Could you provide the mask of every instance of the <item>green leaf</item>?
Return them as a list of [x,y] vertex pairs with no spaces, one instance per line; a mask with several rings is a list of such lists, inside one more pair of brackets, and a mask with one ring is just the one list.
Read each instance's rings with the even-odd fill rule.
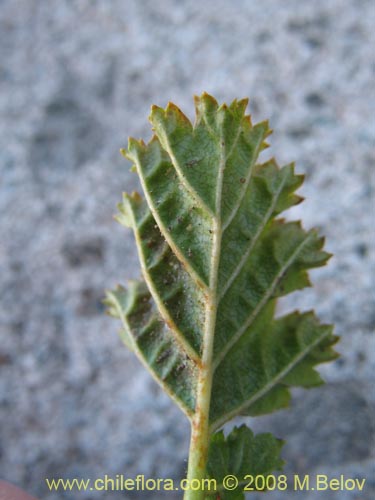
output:
[[259,161],[259,155],[267,146],[266,139],[271,132],[266,121],[253,125],[245,111],[247,100],[234,101],[230,106],[218,104],[212,96],[195,97],[196,117],[193,125],[175,104],[169,103],[165,110],[153,105],[150,120],[155,134],[148,144],[131,138],[124,155],[132,161],[141,181],[144,197],[136,193],[124,195],[117,220],[133,230],[139,254],[143,278],[140,284],[131,283],[128,292],[121,288],[107,296],[110,312],[122,320],[124,342],[134,351],[156,379],[190,418],[193,429],[189,469],[200,477],[204,475],[209,436],[235,415],[259,415],[287,407],[290,399],[289,386],[309,387],[322,383],[314,365],[334,359],[336,355],[332,347],[336,340],[329,325],[321,325],[313,313],[293,313],[275,320],[275,307],[277,298],[310,285],[308,270],[326,264],[330,255],[323,250],[324,239],[314,230],[305,231],[299,222],[286,222],[278,215],[303,200],[295,192],[303,181],[303,176],[295,174],[293,163],[280,167],[273,158],[265,162]]
[[[243,491],[246,485],[251,483],[250,476],[266,476],[277,470],[281,470],[284,461],[280,458],[280,452],[284,442],[267,433],[259,434],[255,436],[251,430],[244,425],[238,428],[236,426],[226,438],[222,431],[214,434],[211,438],[208,457],[207,470],[208,477],[216,480],[217,487],[216,492],[210,492],[206,497],[224,500],[240,500],[245,498]],[[225,479],[228,475],[233,476],[238,480],[238,486],[232,490],[226,489],[225,484]],[[250,487],[254,487],[253,483]]]
[[108,292],[105,302],[111,315],[122,320],[123,326],[122,337],[126,345],[133,350],[167,392],[188,416],[192,415],[195,405],[196,366],[185,354],[184,351],[178,344],[167,326],[161,319],[153,303],[149,292],[145,284],[141,282],[130,282],[127,290],[121,287],[112,292]]

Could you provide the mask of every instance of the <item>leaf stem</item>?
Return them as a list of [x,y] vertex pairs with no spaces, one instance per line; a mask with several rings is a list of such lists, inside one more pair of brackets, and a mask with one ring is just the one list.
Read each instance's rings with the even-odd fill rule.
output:
[[202,487],[204,478],[206,477],[206,467],[210,435],[209,422],[209,412],[212,381],[212,370],[211,366],[202,366],[198,383],[197,406],[196,412],[192,421],[192,426],[189,457],[188,472],[187,477],[189,489],[185,493],[184,500],[203,500],[205,497],[205,493]]
[[[206,311],[206,325],[203,344],[202,363],[199,372],[197,391],[196,410],[192,422],[192,426],[187,480],[191,488],[185,492],[184,500],[204,500],[205,494],[202,481],[206,476],[206,467],[210,437],[209,417],[212,387],[213,371],[213,364],[212,360],[214,335],[216,322],[217,304],[216,286],[217,274],[217,262],[219,255],[217,251],[213,253],[212,261],[213,265],[212,280],[213,285],[207,298]],[[216,226],[214,233],[214,242],[218,243],[221,237],[221,233]],[[199,486],[197,490],[191,489]],[[217,249],[219,252],[220,242]]]

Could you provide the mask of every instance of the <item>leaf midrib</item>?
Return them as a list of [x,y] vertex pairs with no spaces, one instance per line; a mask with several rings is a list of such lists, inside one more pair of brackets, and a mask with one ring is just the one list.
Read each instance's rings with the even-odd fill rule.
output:
[[[210,263],[209,292],[206,304],[206,316],[204,336],[203,335],[202,364],[207,371],[207,376],[212,380],[213,368],[213,363],[212,359],[213,351],[214,338],[216,327],[217,308],[218,304],[217,295],[218,273],[220,259],[222,234],[221,221],[221,209],[222,189],[223,179],[226,162],[226,157],[225,144],[223,136],[223,129],[221,129],[220,140],[219,144],[220,148],[220,159],[218,173],[218,177],[215,196],[215,204],[216,212],[213,218],[213,239]],[[210,403],[211,392],[210,390],[208,405],[208,411]]]

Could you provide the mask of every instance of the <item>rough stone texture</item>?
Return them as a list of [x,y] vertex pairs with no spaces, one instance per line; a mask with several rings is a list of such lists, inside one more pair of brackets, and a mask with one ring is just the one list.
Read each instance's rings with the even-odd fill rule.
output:
[[[327,246],[335,255],[328,267],[312,273],[316,288],[283,301],[282,309],[315,307],[324,320],[337,323],[342,359],[322,370],[329,385],[311,392],[296,392],[292,410],[254,421],[255,430],[271,430],[288,441],[285,450],[288,474],[308,471],[368,478],[365,493],[325,492],[270,494],[270,498],[347,499],[369,500],[375,492],[373,468],[374,357],[373,246],[371,242],[371,200],[375,111],[373,42],[374,8],[372,0],[317,0],[313,2],[266,0],[262,2],[211,0],[206,1],[68,0],[0,0],[0,162],[1,171],[0,314],[1,333],[0,352],[0,475],[42,499],[78,498],[77,493],[48,493],[43,478],[99,477],[124,473],[130,478],[141,472],[151,477],[180,477],[184,472],[189,436],[188,423],[117,339],[115,322],[104,316],[101,301],[103,290],[140,274],[131,234],[112,221],[122,191],[137,188],[137,181],[118,152],[129,134],[147,139],[151,133],[146,121],[150,105],[174,101],[192,117],[192,94],[207,90],[220,100],[231,101],[234,97],[251,96],[250,109],[255,120],[269,118],[274,132],[271,151],[282,164],[296,159],[298,171],[307,174],[302,193],[308,200],[289,214],[303,218],[305,227],[318,226],[327,237]],[[167,494],[80,493],[79,498],[174,498]]]

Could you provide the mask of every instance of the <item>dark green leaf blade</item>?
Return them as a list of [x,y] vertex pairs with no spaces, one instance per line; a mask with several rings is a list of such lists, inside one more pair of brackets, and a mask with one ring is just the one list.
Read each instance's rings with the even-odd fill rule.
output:
[[125,154],[136,166],[149,207],[165,239],[177,257],[183,264],[200,287],[207,287],[210,271],[210,257],[212,245],[212,220],[204,205],[198,196],[193,194],[187,187],[184,179],[179,178],[167,152],[163,150],[158,139],[154,137],[146,146],[143,142],[130,139],[128,149]]
[[[220,500],[240,500],[245,498],[243,491],[244,487],[250,483],[249,475],[256,476],[265,476],[281,469],[283,465],[283,461],[280,457],[280,452],[283,445],[282,441],[267,433],[256,435],[243,424],[240,428],[235,427],[225,439],[223,431],[218,432],[211,437],[208,460],[207,472],[209,478],[214,478],[217,482],[217,490],[216,495],[219,495]],[[233,475],[239,482],[238,488],[230,491],[224,487],[223,482],[224,478],[229,475]],[[206,498],[215,498],[215,494],[213,493]]]
[[[150,120],[163,148],[169,155],[180,178],[184,178],[192,193],[196,193],[211,214],[219,215],[224,222],[229,218],[244,194],[254,166],[260,151],[266,147],[265,139],[270,133],[267,121],[253,126],[249,116],[245,114],[247,99],[233,101],[229,107],[224,104],[220,107],[214,98],[204,93],[201,97],[195,96],[196,120],[193,127],[179,108],[170,102],[165,110],[153,106]],[[216,196],[221,189],[221,182],[223,193],[221,197]]]
[[138,248],[142,271],[146,282],[163,319],[170,327],[172,333],[184,348],[188,356],[198,361],[201,348],[201,332],[204,326],[204,299],[202,291],[186,271],[184,267],[176,257],[163,237],[145,200],[137,192],[130,195],[124,194],[123,201],[118,207],[120,212],[116,219],[121,223],[133,229]]
[[[253,170],[253,174],[250,178],[245,194],[233,213],[233,217],[227,220],[223,228],[221,258],[218,273],[218,287],[220,295],[224,295],[224,289],[229,286],[241,271],[256,243],[261,238],[268,223],[279,213],[300,202],[302,198],[293,193],[301,184],[304,176],[294,175],[294,168],[293,164],[279,168],[275,160],[272,159],[264,164],[256,165]],[[232,183],[233,187],[238,189],[239,185]]]
[[244,259],[233,280],[228,280],[220,292],[214,348],[215,364],[219,365],[233,345],[240,340],[245,331],[251,326],[266,305],[273,299],[310,285],[307,272],[308,269],[324,265],[330,256],[322,250],[323,241],[314,229],[306,233],[298,222],[292,222],[286,223],[278,219],[268,224],[255,244],[248,256]]
[[166,324],[162,320],[156,309],[146,285],[142,282],[129,282],[128,290],[120,287],[113,291],[107,293],[105,302],[111,315],[121,319],[124,330],[125,341],[145,365],[156,380],[189,417],[195,412],[196,366],[194,362],[186,356],[184,349],[180,346]]
[[238,343],[231,349],[215,372],[214,377],[210,418],[214,429],[221,427],[224,423],[237,415],[258,415],[271,412],[287,406],[289,402],[289,386],[313,387],[322,383],[320,376],[314,368],[317,364],[335,359],[338,355],[332,348],[338,339],[332,333],[332,326],[320,324],[312,311],[302,314],[295,312],[273,321],[273,306],[271,302]]

